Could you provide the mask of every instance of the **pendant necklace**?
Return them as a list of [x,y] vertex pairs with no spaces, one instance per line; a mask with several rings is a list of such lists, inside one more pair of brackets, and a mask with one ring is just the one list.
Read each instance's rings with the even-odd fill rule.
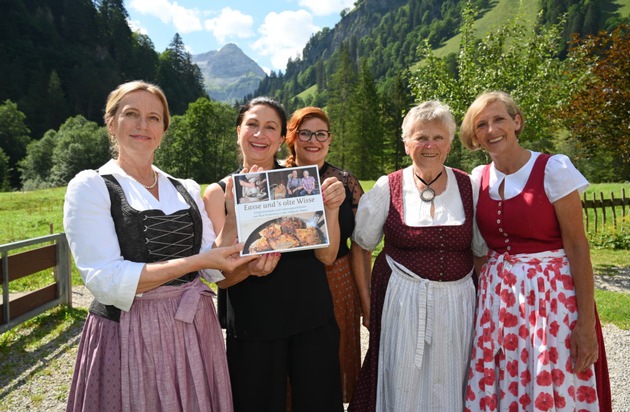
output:
[[420,195],[421,200],[425,202],[432,202],[436,195],[434,190],[429,186],[440,178],[443,172],[442,170],[432,181],[428,183],[417,174],[414,172],[415,176],[427,187],[421,190]]

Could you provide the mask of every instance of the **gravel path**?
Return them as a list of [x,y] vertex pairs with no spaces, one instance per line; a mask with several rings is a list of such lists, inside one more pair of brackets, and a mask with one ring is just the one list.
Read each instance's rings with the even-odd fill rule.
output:
[[[16,339],[9,349],[6,357],[3,353],[0,363],[0,412],[9,411],[49,412],[64,411],[83,322],[80,314],[66,330],[59,333],[53,332],[55,326],[51,326],[50,335],[55,336],[50,341],[33,345],[28,332]],[[630,412],[630,330],[622,330],[612,324],[605,324],[603,329],[610,374],[613,403],[613,412]],[[596,276],[596,286],[600,289],[630,293],[630,270],[612,277]],[[73,287],[73,307],[86,309],[92,297],[85,287]],[[362,327],[362,348],[367,349],[368,332]]]

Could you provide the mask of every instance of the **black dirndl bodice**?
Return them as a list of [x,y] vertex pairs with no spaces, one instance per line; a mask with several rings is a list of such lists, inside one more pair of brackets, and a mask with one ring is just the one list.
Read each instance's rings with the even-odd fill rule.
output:
[[[190,256],[198,253],[201,247],[202,233],[202,221],[200,212],[194,200],[182,184],[174,179],[168,178],[190,207],[167,215],[163,211],[154,209],[139,211],[130,206],[122,188],[114,176],[110,175],[102,175],[109,193],[111,204],[111,213],[114,223],[122,255],[125,260],[149,263]],[[120,309],[110,305],[106,305],[94,300],[89,310],[94,314],[118,321],[120,317]],[[175,286],[190,282],[198,276],[198,272],[193,272],[184,275],[165,284]]]

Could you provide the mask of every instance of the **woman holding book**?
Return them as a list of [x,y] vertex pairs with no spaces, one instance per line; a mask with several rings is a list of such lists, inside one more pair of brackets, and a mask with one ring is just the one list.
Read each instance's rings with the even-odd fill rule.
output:
[[[330,178],[321,183],[330,245],[325,248],[266,254],[259,260],[266,263],[264,267],[257,266],[257,272],[243,271],[236,275],[241,281],[225,290],[225,319],[227,330],[227,352],[235,411],[286,411],[287,389],[287,376],[291,383],[291,399],[294,411],[342,411],[338,357],[339,331],[334,317],[332,300],[325,273],[325,265],[334,262],[339,242],[338,210],[345,197],[344,185],[336,179]],[[275,157],[286,136],[286,115],[280,103],[266,97],[257,97],[240,108],[236,124],[236,128],[243,161],[242,171],[271,170],[281,168]],[[205,206],[215,230],[222,230],[224,225],[234,225],[233,193],[223,193],[229,177],[221,182],[209,185],[204,195]]]
[[218,283],[230,281],[218,270],[228,271],[251,260],[251,257],[239,257],[240,245],[221,248],[214,248],[215,236],[201,201],[199,185],[192,180],[173,178],[153,165],[154,154],[171,122],[166,97],[158,86],[140,81],[132,81],[119,86],[108,95],[104,119],[115,157],[96,170],[83,170],[68,183],[64,206],[64,229],[78,269],[85,284],[94,296],[82,333],[66,411],[199,411],[232,412],[232,403],[224,342],[214,307],[213,292],[201,279]]
[[341,332],[339,354],[341,365],[341,380],[344,403],[350,402],[359,373],[361,361],[360,329],[362,312],[366,328],[369,321],[369,281],[371,265],[371,253],[361,248],[354,242],[348,243],[355,226],[355,214],[360,199],[364,192],[357,178],[350,173],[334,166],[326,161],[332,139],[329,118],[322,109],[315,107],[305,107],[293,113],[288,126],[287,145],[290,154],[285,163],[288,166],[318,165],[320,178],[335,177],[344,183],[346,198],[339,210],[339,221],[341,237],[335,263],[326,266],[326,272],[334,303],[335,316]]

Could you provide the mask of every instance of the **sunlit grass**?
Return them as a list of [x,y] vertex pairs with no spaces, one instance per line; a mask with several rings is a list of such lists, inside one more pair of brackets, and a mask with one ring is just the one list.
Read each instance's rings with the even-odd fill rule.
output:
[[602,290],[595,290],[595,298],[600,319],[602,323],[612,323],[622,329],[626,330],[630,329],[630,293],[621,293]]

